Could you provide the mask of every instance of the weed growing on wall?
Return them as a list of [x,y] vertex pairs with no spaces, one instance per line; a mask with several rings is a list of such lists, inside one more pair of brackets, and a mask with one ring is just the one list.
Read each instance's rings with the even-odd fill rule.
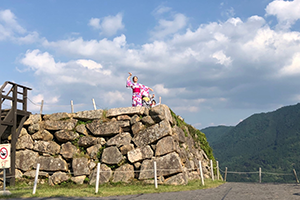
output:
[[205,134],[200,131],[201,130],[196,129],[192,126],[188,124],[183,121],[170,109],[171,114],[175,122],[175,126],[176,125],[184,131],[186,138],[188,135],[187,136],[186,126],[188,130],[188,131],[195,141],[199,141],[200,143],[201,148],[206,154],[210,160],[213,160],[214,164],[216,163],[215,159],[213,155],[213,151],[208,142],[207,141]]

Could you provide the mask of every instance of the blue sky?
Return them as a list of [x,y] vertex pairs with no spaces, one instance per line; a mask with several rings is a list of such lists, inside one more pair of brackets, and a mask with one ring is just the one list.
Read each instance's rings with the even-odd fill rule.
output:
[[91,0],[87,1],[67,0],[0,1],[0,48],[1,78],[2,82],[11,81],[31,87],[29,109],[33,113],[39,113],[41,100],[44,100],[43,113],[71,112],[70,101],[74,102],[74,112],[93,109],[92,99],[96,101],[97,108],[105,109],[131,106],[131,90],[124,87],[129,71],[139,77],[139,82],[153,88],[157,99],[162,96],[162,103],[168,105],[176,114],[180,115],[189,123],[198,128],[220,125],[236,125],[242,120],[255,113],[272,111],[286,105],[297,104],[300,100],[300,22],[300,0],[289,1],[277,0],[244,0],[204,1],[186,0],[158,1],[123,0],[105,1]]

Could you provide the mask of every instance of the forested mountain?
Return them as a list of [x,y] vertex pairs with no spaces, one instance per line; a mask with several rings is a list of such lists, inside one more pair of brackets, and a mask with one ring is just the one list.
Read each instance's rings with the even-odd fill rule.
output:
[[[229,171],[246,172],[256,172],[260,166],[263,172],[281,173],[290,175],[278,175],[263,174],[262,180],[267,182],[271,181],[278,182],[289,182],[295,180],[292,174],[294,168],[300,175],[300,104],[295,105],[285,106],[275,111],[266,113],[255,114],[244,120],[235,127],[228,127],[224,126],[214,127],[209,127],[201,130],[206,136],[209,143],[213,150],[215,157],[219,162],[222,171],[227,167]],[[254,174],[238,175],[228,174],[227,181],[252,181],[254,182],[258,180],[258,175]]]
[[219,125],[221,126],[217,126],[205,128],[200,131],[204,133],[205,133],[206,137],[209,142],[210,145],[215,144],[213,143],[219,142],[222,137],[223,136],[227,134],[234,126],[227,126]]

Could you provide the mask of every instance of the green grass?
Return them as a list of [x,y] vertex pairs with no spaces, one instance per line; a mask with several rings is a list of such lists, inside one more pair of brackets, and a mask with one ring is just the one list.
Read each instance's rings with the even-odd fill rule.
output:
[[15,187],[6,187],[12,194],[8,196],[0,196],[0,198],[21,198],[44,197],[95,197],[114,196],[152,193],[172,192],[179,191],[183,191],[203,189],[212,188],[216,187],[224,183],[223,181],[213,181],[210,179],[205,179],[205,186],[202,186],[200,180],[195,181],[191,181],[186,185],[173,186],[171,185],[158,185],[158,189],[155,189],[154,184],[147,184],[137,181],[129,183],[131,184],[121,183],[107,184],[99,186],[98,194],[95,194],[95,186],[91,186],[86,184],[81,185],[77,185],[73,183],[64,183],[60,185],[50,186],[47,184],[42,185],[38,185],[35,196],[32,194],[33,186],[24,185],[24,184],[17,183]]

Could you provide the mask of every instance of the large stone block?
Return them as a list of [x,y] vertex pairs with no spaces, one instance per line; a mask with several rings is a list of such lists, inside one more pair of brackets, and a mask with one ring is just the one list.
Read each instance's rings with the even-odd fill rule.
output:
[[41,124],[39,123],[35,123],[37,124],[33,124],[28,127],[28,132],[31,134],[33,134],[41,130]]
[[86,175],[80,175],[82,176],[71,177],[71,179],[74,183],[79,184],[83,184],[86,177]]
[[184,143],[185,141],[185,136],[186,138],[184,131],[180,128],[178,126],[174,126],[172,129],[172,135],[176,141],[177,140],[179,142]]
[[121,133],[123,130],[123,128],[131,126],[129,121],[112,121],[104,122],[104,123],[100,120],[94,120],[93,122],[86,125],[87,128],[91,131],[93,135],[100,136],[112,136]]
[[133,135],[135,135],[142,130],[146,129],[145,128],[145,126],[141,123],[143,122],[138,122],[134,124],[133,124],[131,128]]
[[122,132],[124,133],[121,133],[113,137],[107,141],[106,145],[109,146],[115,146],[119,147],[121,146],[130,144],[132,138],[130,134],[131,133],[126,132]]
[[17,151],[16,154],[16,168],[19,169],[23,171],[27,171],[31,169],[36,165],[38,157],[39,156],[38,153],[30,150],[25,149],[27,150],[21,151]]
[[52,155],[59,154],[60,150],[60,144],[59,146],[56,142],[52,141],[35,141],[34,145],[33,150],[43,153],[48,153]]
[[41,130],[37,132],[32,135],[32,139],[34,140],[38,140],[51,141],[53,140],[53,136],[49,131],[45,130]]
[[[101,164],[100,167],[100,173],[99,180],[99,184],[103,184],[109,182],[110,178],[111,180],[112,174],[112,170],[105,164]],[[90,179],[89,184],[91,185],[95,184],[96,181],[97,169],[96,167],[90,175],[89,178]]]
[[90,173],[90,171],[88,165],[88,158],[82,157],[80,158],[73,158],[72,163],[72,167],[74,175],[75,176],[85,175],[89,175]]
[[69,180],[70,178],[70,176],[64,172],[55,172],[49,179],[49,185],[53,186]]
[[134,168],[133,166],[129,164],[124,164],[126,165],[123,165],[115,170],[114,173],[112,182],[127,182],[127,183],[131,181],[134,177]]
[[128,145],[124,145],[120,147],[120,151],[122,154],[123,155],[127,155],[128,152],[134,149],[134,145],[132,144],[126,144]]
[[139,148],[134,149],[128,152],[127,154],[128,160],[132,163],[138,162],[139,161],[143,161],[141,160],[152,158],[153,154],[153,152],[150,146],[148,144],[147,146]]
[[183,170],[180,159],[177,153],[173,152],[174,153],[171,153],[161,157],[149,160],[144,160],[141,167],[141,171],[139,177],[139,179],[145,179],[154,178],[154,163],[153,165],[154,160],[156,160],[157,170],[157,176],[167,176],[178,173],[183,171]]
[[163,120],[165,120],[172,124],[173,124],[173,120],[169,107],[163,104],[161,104],[159,105],[154,107],[149,110],[149,114],[151,117],[155,122],[159,122]]
[[103,151],[101,159],[101,162],[108,164],[116,164],[120,163],[123,159],[123,155],[121,153],[118,149],[118,148],[114,146],[110,146],[112,147],[105,148]]
[[74,130],[74,129],[76,125],[78,120],[74,119],[67,119],[69,120],[56,121],[48,120],[44,121],[44,128],[48,130]]
[[186,185],[188,182],[188,177],[184,174],[186,173],[180,173],[176,175],[170,177],[164,181],[164,184],[171,185]]
[[58,130],[60,131],[56,131],[54,134],[56,138],[59,142],[66,142],[75,140],[79,138],[79,134],[77,132],[66,130]]
[[169,136],[165,137],[158,141],[156,146],[155,155],[155,156],[159,156],[164,155],[177,150],[177,145],[174,140],[172,136]]
[[31,114],[27,120],[25,121],[23,125],[26,125],[24,126],[35,124],[39,122],[40,120],[41,122],[41,115],[39,114]]
[[86,124],[79,124],[81,125],[77,125],[75,128],[75,129],[77,132],[87,136],[89,135],[88,131],[85,125]]
[[172,134],[172,130],[170,125],[168,121],[164,120],[165,121],[162,121],[158,124],[156,124],[142,131],[135,135],[133,139],[132,139],[135,144],[139,147],[147,145],[153,143],[157,141],[161,138]]
[[97,153],[98,155],[99,149],[103,146],[100,144],[96,144],[92,146],[88,148],[87,147],[87,152],[91,159],[96,159],[97,157]]
[[78,153],[79,153],[79,149],[70,142],[68,142],[63,144],[62,143],[60,153],[63,157],[64,158],[68,160],[72,159],[75,154]]
[[88,136],[82,136],[84,137],[80,137],[77,143],[79,145],[77,146],[85,147],[89,147],[94,145],[97,144],[98,140],[96,137]]
[[69,113],[64,112],[60,112],[60,113],[47,114],[43,116],[43,118],[46,122],[46,120],[57,121],[69,119],[71,117]]
[[146,116],[141,119],[142,123],[148,126],[151,126],[155,124],[154,120],[150,117],[152,116]]
[[32,149],[33,147],[33,141],[30,135],[28,133],[26,134],[22,134],[21,138],[20,136],[19,139],[17,141],[16,146],[16,150],[27,149]]
[[143,115],[145,112],[146,108],[144,107],[126,107],[122,108],[113,108],[108,110],[106,116],[106,117],[110,118],[115,117],[121,115],[135,115],[133,114]]
[[56,158],[52,157],[46,157],[40,156],[37,160],[37,161],[35,162],[40,163],[40,170],[49,171],[68,171],[68,166],[66,161],[60,157]]
[[99,119],[101,118],[103,114],[103,110],[101,109],[97,109],[97,110],[81,111],[77,112],[73,114],[72,113],[73,118],[86,121],[89,120]]

